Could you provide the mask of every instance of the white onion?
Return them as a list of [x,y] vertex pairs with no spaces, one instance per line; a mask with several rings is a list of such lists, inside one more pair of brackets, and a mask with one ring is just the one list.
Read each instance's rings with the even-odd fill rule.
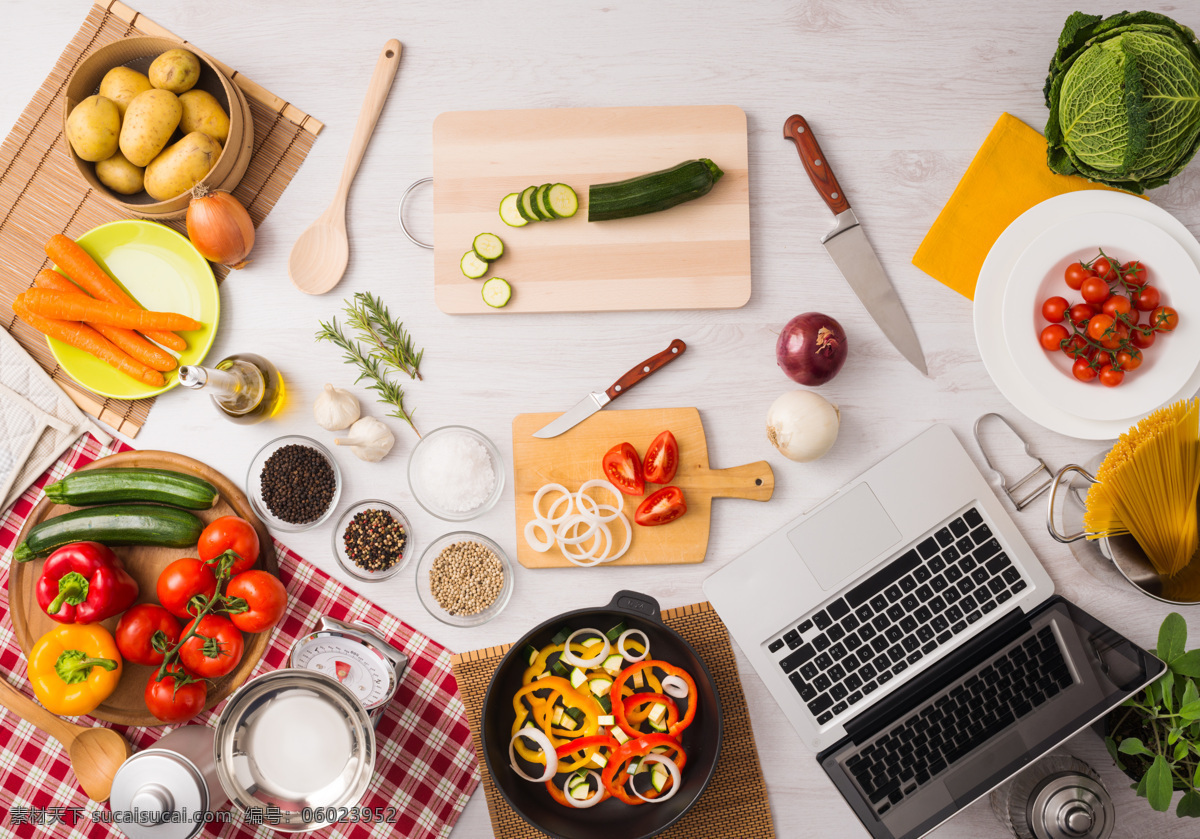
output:
[[[595,520],[590,520],[579,514],[573,514],[557,526],[556,536],[560,546],[580,544],[590,539],[599,526]],[[590,525],[580,536],[567,536],[577,525],[585,523]]]
[[[623,512],[617,510],[617,518],[621,521],[625,528],[626,536],[623,547],[614,555],[606,557],[603,562],[611,562],[621,558],[627,552],[630,547],[632,539],[632,527],[628,519]],[[608,505],[598,505],[599,509],[617,509]]]
[[[617,487],[607,480],[595,479],[584,482],[575,495],[581,513],[587,515],[596,515],[600,521],[610,521],[616,518],[623,506],[623,497]],[[604,488],[612,494],[616,503],[615,507],[604,505],[613,509],[613,513],[606,517],[599,517],[598,513],[600,506],[596,501],[585,494],[590,488]],[[583,505],[584,498],[594,505],[592,511],[585,511]]]
[[593,795],[589,799],[577,800],[569,793],[568,787],[575,774],[568,776],[563,785],[564,796],[570,805],[576,808],[582,809],[591,808],[600,802],[604,796],[605,790],[598,774],[594,771],[588,770],[587,775],[595,780],[597,788]]
[[[618,637],[617,648],[618,652],[627,660],[634,663],[644,660],[648,655],[650,647],[648,636],[640,630],[636,629],[627,629]],[[640,635],[643,641],[644,649],[641,655],[637,657],[626,651],[625,644],[626,640],[633,634]]]
[[[529,782],[542,783],[552,778],[557,774],[558,760],[555,749],[548,737],[542,730],[532,727],[525,727],[517,731],[510,740],[508,749],[511,768],[520,776]],[[545,769],[541,777],[535,778],[528,775],[519,767],[515,754],[514,745],[519,737],[527,737],[539,746],[546,758]]]
[[673,797],[679,790],[681,783],[681,773],[676,763],[672,759],[660,754],[651,753],[646,755],[642,758],[642,765],[648,762],[662,763],[668,770],[673,780],[669,790],[658,797],[653,799],[642,795],[634,786],[629,787],[635,796],[649,803],[662,803]]
[[[593,526],[599,529],[591,548],[582,553],[573,553],[570,549],[570,545],[563,544],[560,549],[565,558],[574,563],[588,567],[603,562],[611,551],[612,545],[612,536],[608,524],[600,523]],[[603,545],[603,549],[601,553],[601,545]]]
[[[536,518],[529,521],[525,526],[524,535],[531,548],[540,553],[547,551],[556,544],[555,532],[547,519]],[[534,530],[540,528],[547,538],[544,542],[536,539]]]
[[837,438],[840,420],[838,407],[810,389],[786,392],[774,401],[769,410],[766,423],[768,440],[783,454],[793,461],[806,462],[816,460],[828,452]]
[[686,683],[680,676],[673,674],[669,674],[661,682],[664,693],[675,698],[687,698],[689,691]]
[[[583,628],[570,634],[564,644],[564,649],[560,658],[568,663],[581,668],[590,668],[599,665],[609,654],[611,647],[607,637],[600,631],[590,628]],[[590,633],[598,636],[603,641],[601,652],[592,658],[584,659],[576,655],[570,648],[570,644],[575,637],[584,633]]]
[[[569,503],[567,508],[562,517],[554,518],[554,512],[564,498],[571,499],[573,495],[565,486],[555,483],[549,483],[542,486],[535,495],[533,501],[533,510],[535,519],[544,520],[553,526],[564,519],[571,513],[571,507]],[[544,496],[551,491],[558,491],[562,494],[552,506],[548,515],[543,516],[540,511],[540,504]]]

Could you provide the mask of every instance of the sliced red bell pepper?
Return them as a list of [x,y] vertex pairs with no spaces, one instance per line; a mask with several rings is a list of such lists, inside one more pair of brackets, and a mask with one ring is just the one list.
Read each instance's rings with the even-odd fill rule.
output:
[[[569,772],[582,768],[591,762],[597,749],[608,749],[610,757],[618,742],[606,733],[592,736],[584,736],[557,746],[556,753],[559,760],[559,772]],[[580,755],[573,759],[569,756]]]
[[647,755],[656,747],[665,746],[670,747],[674,753],[671,757],[682,772],[686,762],[686,754],[677,740],[668,734],[656,733],[638,736],[619,746],[614,750],[602,774],[602,781],[611,795],[630,805],[639,805],[646,802],[627,791],[626,784],[629,778],[627,767],[630,760]]
[[656,668],[663,671],[667,675],[676,675],[684,681],[688,689],[686,709],[677,721],[668,725],[668,734],[675,738],[691,724],[695,716],[698,700],[695,682],[687,671],[661,660],[648,659],[636,663],[620,672],[614,681],[609,693],[615,720],[622,729],[632,737],[639,737],[642,733],[629,724],[626,714],[625,703],[631,698],[623,695],[627,680],[636,673],[644,670],[649,672]]
[[125,611],[136,601],[139,593],[138,583],[126,572],[120,559],[108,547],[96,542],[77,542],[65,546],[53,552],[46,560],[36,586],[36,597],[39,605],[52,619],[61,623],[91,624],[99,622]]
[[637,730],[629,731],[633,724],[629,719],[631,714],[643,705],[655,703],[663,704],[666,708],[666,718],[668,734],[671,726],[678,722],[680,716],[677,704],[672,698],[662,694],[654,693],[635,693],[621,701],[622,714],[625,720],[629,721],[629,726],[622,725],[631,736],[638,736],[644,733],[651,733]]

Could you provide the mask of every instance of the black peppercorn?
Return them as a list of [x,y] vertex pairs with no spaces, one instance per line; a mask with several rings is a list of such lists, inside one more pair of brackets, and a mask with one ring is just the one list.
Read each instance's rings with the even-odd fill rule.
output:
[[293,524],[305,524],[319,519],[330,507],[336,487],[336,479],[332,466],[326,457],[317,449],[299,444],[290,444],[281,447],[268,457],[260,473],[261,493],[265,504],[272,514],[281,520]]

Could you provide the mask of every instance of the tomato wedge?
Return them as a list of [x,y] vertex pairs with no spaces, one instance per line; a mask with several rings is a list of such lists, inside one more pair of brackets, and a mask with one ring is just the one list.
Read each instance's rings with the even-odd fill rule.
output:
[[643,467],[643,473],[646,482],[657,484],[669,484],[674,478],[679,463],[679,451],[677,442],[670,430],[666,430],[659,434],[650,445],[645,456]]
[[668,523],[682,516],[687,510],[682,491],[678,487],[668,486],[658,490],[645,499],[638,507],[635,513],[635,522],[642,526],[654,526]]
[[627,495],[640,496],[645,493],[645,481],[642,471],[642,464],[635,448],[629,442],[624,442],[612,448],[604,455],[602,463],[605,477]]

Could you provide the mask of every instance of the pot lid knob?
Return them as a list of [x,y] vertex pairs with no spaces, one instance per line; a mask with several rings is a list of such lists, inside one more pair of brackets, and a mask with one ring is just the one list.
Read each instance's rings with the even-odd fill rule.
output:
[[130,802],[138,822],[142,824],[160,824],[165,818],[167,813],[174,810],[174,801],[169,789],[155,783],[148,783],[136,791],[133,795]]

